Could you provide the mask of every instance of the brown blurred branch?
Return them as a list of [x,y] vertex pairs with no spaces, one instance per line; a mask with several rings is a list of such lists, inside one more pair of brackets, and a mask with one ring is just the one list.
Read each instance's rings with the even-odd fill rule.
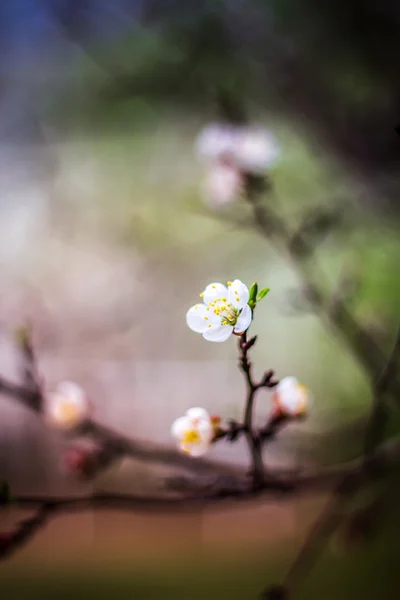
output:
[[[385,364],[386,356],[375,339],[347,308],[344,297],[339,294],[334,295],[328,291],[321,273],[315,260],[311,263],[310,258],[314,253],[315,236],[311,235],[308,223],[310,218],[306,216],[307,223],[299,226],[298,231],[292,232],[286,222],[271,210],[262,194],[271,185],[267,182],[264,186],[258,181],[254,182],[254,177],[250,177],[247,182],[247,199],[253,208],[256,228],[261,235],[273,243],[288,256],[296,270],[302,282],[303,288],[315,312],[327,326],[331,330],[338,334],[365,370],[371,382],[376,380]],[[396,395],[400,395],[400,383],[398,374],[391,379],[390,387]],[[329,219],[322,219],[325,235]],[[317,227],[321,219],[315,216],[313,222],[313,226]],[[332,225],[338,221],[332,219]]]
[[[203,473],[213,471],[221,473],[237,473],[237,469],[224,463],[212,461],[200,458],[195,461],[189,457],[174,450],[140,440],[136,440],[128,438],[99,423],[89,420],[83,425],[81,432],[90,434],[93,438],[108,445],[110,458],[116,459],[125,456],[140,459],[144,461],[165,464],[189,469],[198,473]],[[44,400],[42,392],[37,389],[33,390],[9,381],[0,375],[0,392],[9,396],[36,413],[41,414]]]
[[53,504],[45,501],[42,501],[36,504],[37,508],[34,515],[20,522],[13,532],[5,534],[0,534],[0,560],[4,560],[10,557],[23,546],[40,530],[44,527],[53,511]]
[[390,387],[392,381],[397,375],[400,352],[400,328],[399,328],[392,352],[385,366],[376,381],[373,387],[373,404],[366,434],[365,445],[365,455],[367,459],[370,456],[382,436],[384,428],[386,424],[388,416],[388,404],[384,402],[386,394]]
[[[214,462],[198,458],[194,462],[192,458],[177,451],[143,441],[134,440],[114,431],[108,427],[88,419],[79,429],[79,433],[89,435],[101,444],[102,449],[97,462],[98,469],[108,466],[113,462],[125,456],[140,459],[147,462],[158,462],[174,466],[187,468],[197,473],[206,473],[211,471],[228,474],[238,474],[238,469],[220,462]],[[271,370],[266,373],[260,382],[256,383],[253,379],[251,373],[251,365],[249,361],[249,352],[256,340],[256,336],[247,342],[247,334],[243,333],[239,338],[240,367],[245,374],[248,387],[244,420],[243,424],[231,423],[231,427],[218,433],[215,440],[225,438],[234,441],[240,432],[244,432],[248,441],[253,463],[253,483],[256,488],[262,481],[264,470],[261,454],[263,437],[252,428],[252,410],[255,393],[262,387],[272,387],[278,383],[273,378],[274,372]],[[25,360],[24,379],[26,386],[15,384],[0,376],[0,392],[4,393],[17,400],[36,413],[41,414],[44,406],[44,398],[39,376],[36,367],[35,355],[29,329],[23,328],[17,332],[17,338]],[[90,473],[95,475],[96,470]]]
[[[307,575],[319,558],[323,549],[328,541],[346,516],[348,506],[361,487],[373,478],[380,477],[386,472],[385,457],[379,452],[375,451],[378,438],[382,436],[383,428],[387,420],[387,408],[384,402],[385,395],[390,388],[392,378],[396,376],[398,356],[400,349],[400,331],[399,331],[392,351],[386,363],[373,386],[373,395],[374,399],[369,423],[366,431],[365,454],[360,464],[359,468],[343,473],[335,487],[329,502],[314,524],[308,536],[285,578],[285,582],[281,589],[288,596],[289,592]],[[272,593],[272,589],[264,591],[264,597],[268,598]]]
[[[53,518],[61,514],[93,510],[119,510],[150,513],[180,512],[184,510],[198,511],[221,502],[244,502],[258,499],[275,502],[278,496],[280,501],[289,500],[295,495],[304,494],[316,490],[330,490],[335,484],[338,490],[346,491],[343,480],[359,481],[364,471],[364,462],[362,458],[339,467],[295,475],[281,471],[274,480],[266,480],[256,489],[248,485],[248,480],[238,479],[235,484],[225,484],[223,479],[214,481],[214,488],[202,493],[200,486],[192,495],[181,497],[161,497],[98,493],[88,496],[74,497],[20,496],[13,497],[12,501],[15,508],[31,510],[36,509],[34,516],[21,522],[13,533],[0,535],[0,560],[10,557],[14,552],[25,544]],[[400,462],[400,440],[389,442],[378,449],[373,456],[374,460],[379,460],[381,474],[390,473]]]

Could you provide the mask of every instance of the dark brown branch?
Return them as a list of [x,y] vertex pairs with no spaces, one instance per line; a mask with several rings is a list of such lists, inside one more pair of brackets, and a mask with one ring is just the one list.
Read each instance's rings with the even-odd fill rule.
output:
[[20,522],[14,531],[6,534],[0,534],[0,560],[4,560],[10,557],[18,550],[31,540],[30,539],[47,523],[50,516],[54,511],[54,505],[50,502],[42,501],[39,504],[34,515]]
[[194,459],[175,450],[140,440],[140,441],[126,437],[105,426],[93,421],[88,421],[85,425],[83,430],[101,442],[109,444],[110,451],[117,459],[126,456],[133,458],[138,458],[143,461],[148,462],[167,464],[174,466],[186,468],[198,473],[206,473],[212,471],[221,473],[237,474],[238,469],[221,462],[213,461],[201,458]]
[[253,380],[252,373],[252,366],[249,357],[249,351],[255,342],[255,338],[247,341],[247,332],[244,332],[239,338],[239,365],[244,374],[247,386],[244,416],[243,419],[243,428],[252,458],[252,475],[253,487],[256,489],[262,487],[264,480],[264,468],[262,456],[262,446],[258,435],[254,432],[252,420],[253,418],[253,408],[255,395],[260,386]]
[[[99,493],[90,496],[76,497],[18,496],[13,497],[13,506],[23,509],[36,509],[35,516],[22,522],[14,533],[0,536],[0,560],[7,558],[16,550],[28,542],[50,519],[60,514],[93,510],[123,510],[131,512],[162,513],[190,510],[198,511],[221,502],[245,502],[258,500],[275,502],[278,494],[280,501],[289,500],[295,495],[309,493],[316,490],[328,490],[336,485],[337,492],[345,496],[351,492],[352,487],[347,488],[343,485],[343,481],[357,482],[364,475],[364,461],[359,459],[339,467],[297,475],[280,472],[275,479],[267,479],[257,490],[244,479],[238,480],[235,485],[225,484],[223,478],[219,484],[218,478],[214,483],[214,487],[203,493],[199,487],[191,496],[177,497],[157,497]],[[400,441],[391,441],[374,453],[374,460],[379,459],[382,474],[389,473],[400,464]],[[329,527],[324,524],[324,531]]]
[[16,400],[24,405],[31,410],[36,412],[40,412],[40,405],[41,397],[37,391],[26,388],[14,383],[7,380],[0,375],[0,394],[4,394]]

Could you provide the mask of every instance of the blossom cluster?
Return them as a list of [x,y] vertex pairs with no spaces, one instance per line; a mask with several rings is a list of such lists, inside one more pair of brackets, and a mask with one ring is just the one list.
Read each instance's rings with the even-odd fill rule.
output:
[[[239,278],[225,285],[218,282],[208,284],[200,295],[203,301],[191,307],[186,314],[186,322],[190,329],[200,334],[209,342],[223,342],[229,339],[231,335],[242,336],[251,325],[256,304],[263,299],[268,291],[268,287],[258,292],[257,282],[249,289]],[[209,414],[204,408],[194,407],[187,410],[186,414],[172,422],[171,433],[176,440],[180,451],[194,457],[202,456],[207,452],[212,444],[224,431],[221,417]],[[91,404],[83,388],[71,381],[65,381],[58,384],[54,391],[47,395],[46,411],[47,419],[51,425],[64,431],[78,430],[89,418],[91,413]],[[297,418],[306,414],[310,403],[310,394],[307,388],[291,375],[282,379],[272,390],[272,410],[270,416],[271,420]],[[64,458],[64,466],[68,472],[81,476],[91,472],[96,466],[97,450],[81,446],[68,449]]]
[[[232,334],[242,336],[250,326],[253,318],[253,311],[256,305],[268,293],[268,287],[258,293],[258,284],[254,283],[250,290],[244,283],[237,279],[225,285],[217,282],[208,284],[200,295],[202,302],[194,305],[187,311],[186,318],[187,324],[192,331],[202,334],[204,339],[214,342],[223,342],[229,339]],[[204,455],[208,451],[216,436],[221,430],[221,417],[211,417],[205,409],[197,407],[188,410],[184,416],[179,418],[172,424],[171,433],[178,441],[178,446],[181,451],[195,457]],[[273,388],[271,420],[297,418],[306,414],[310,403],[311,397],[308,389],[293,376],[286,376]]]
[[278,144],[270,131],[260,126],[249,126],[224,123],[212,123],[204,128],[197,138],[196,147],[198,154],[207,166],[207,171],[203,186],[203,191],[206,202],[216,207],[226,205],[240,198],[244,188],[246,173],[261,176],[274,164],[279,154]]

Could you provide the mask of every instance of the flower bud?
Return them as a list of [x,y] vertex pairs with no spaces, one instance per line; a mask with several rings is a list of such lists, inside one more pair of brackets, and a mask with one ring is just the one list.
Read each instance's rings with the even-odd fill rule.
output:
[[75,446],[67,449],[63,456],[62,463],[63,469],[67,474],[80,479],[84,479],[93,475],[98,465],[96,450],[81,446]]
[[300,384],[296,378],[290,376],[283,379],[277,384],[273,395],[273,399],[275,406],[275,412],[292,417],[299,417],[306,414],[310,403],[310,396],[308,390],[304,385]]
[[48,395],[47,408],[47,416],[52,425],[58,428],[67,430],[74,429],[83,423],[88,417],[90,410],[90,403],[83,389],[78,385],[72,382],[62,382],[57,386],[56,391]]

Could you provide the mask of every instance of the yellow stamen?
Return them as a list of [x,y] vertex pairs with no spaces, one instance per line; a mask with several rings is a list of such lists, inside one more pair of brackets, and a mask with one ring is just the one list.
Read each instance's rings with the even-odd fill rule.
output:
[[77,407],[74,403],[69,403],[65,402],[58,407],[58,414],[59,420],[63,423],[67,424],[71,424],[78,420],[79,416],[79,411]]
[[201,441],[199,433],[195,430],[187,430],[182,438],[181,443],[183,444],[198,443]]

